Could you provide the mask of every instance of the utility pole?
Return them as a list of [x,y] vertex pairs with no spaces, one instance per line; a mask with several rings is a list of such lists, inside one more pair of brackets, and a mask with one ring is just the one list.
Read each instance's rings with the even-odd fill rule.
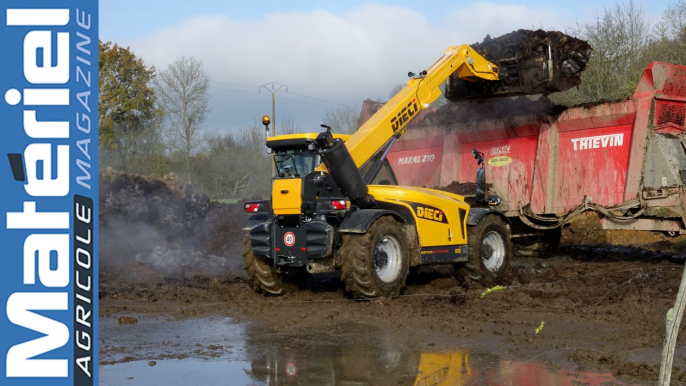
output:
[[259,87],[258,92],[263,88],[272,95],[272,136],[275,136],[275,125],[276,121],[275,112],[275,95],[280,89],[284,88],[287,93],[287,86],[276,82],[270,82]]

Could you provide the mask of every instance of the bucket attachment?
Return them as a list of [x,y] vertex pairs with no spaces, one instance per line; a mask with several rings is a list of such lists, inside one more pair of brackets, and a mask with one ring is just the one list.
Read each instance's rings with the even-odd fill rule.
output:
[[455,74],[451,75],[446,82],[445,95],[447,99],[454,101],[470,98],[497,96],[505,96],[545,94],[564,91],[581,83],[580,75],[589,60],[592,49],[587,42],[556,31],[542,31],[519,30],[496,38],[488,37],[482,42],[470,46],[488,60],[498,66],[500,80],[495,82],[469,79],[461,79]]

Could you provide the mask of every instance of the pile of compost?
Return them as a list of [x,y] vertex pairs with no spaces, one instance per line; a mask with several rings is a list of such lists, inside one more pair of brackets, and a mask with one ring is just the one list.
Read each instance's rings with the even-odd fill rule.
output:
[[428,113],[422,121],[417,123],[416,127],[429,126],[440,126],[449,127],[458,131],[469,131],[474,128],[469,123],[487,121],[502,121],[501,124],[506,124],[520,117],[532,118],[540,122],[547,122],[565,110],[564,106],[557,105],[545,96],[536,97],[519,96],[517,97],[504,97],[484,99],[473,99],[465,100],[454,103],[447,103],[438,110]]
[[547,55],[549,43],[557,51],[555,59],[559,64],[562,74],[576,84],[580,84],[580,74],[584,70],[592,52],[592,48],[586,41],[569,36],[559,31],[529,30],[521,29],[495,38],[487,37],[481,42],[470,46],[487,59],[495,64],[500,65],[502,61],[519,56],[524,60],[532,58],[536,58]]
[[487,81],[481,82],[474,79],[464,80],[453,74],[446,90],[446,98],[455,101],[470,98],[500,96],[547,94],[567,90],[581,83],[580,75],[585,69],[593,49],[587,42],[570,36],[558,31],[530,30],[521,29],[495,38],[487,37],[481,42],[470,45],[479,54],[498,67],[499,82]]
[[163,177],[145,177],[107,169],[100,173],[100,253],[101,271],[120,271],[124,274],[145,276],[154,273],[167,277],[183,276],[200,273],[219,275],[242,265],[241,251],[242,247],[242,237],[241,228],[245,219],[241,205],[229,205],[211,201],[208,196],[195,190],[192,185],[181,183],[173,173]]

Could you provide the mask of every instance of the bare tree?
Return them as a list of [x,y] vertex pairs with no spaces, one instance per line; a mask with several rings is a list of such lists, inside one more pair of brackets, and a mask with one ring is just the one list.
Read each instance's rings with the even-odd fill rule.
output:
[[332,128],[334,132],[346,134],[353,134],[358,128],[358,121],[360,114],[360,106],[341,106],[326,111],[323,118],[324,123]]
[[679,0],[675,3],[671,4],[665,9],[661,22],[656,23],[655,30],[656,40],[651,44],[650,49],[646,55],[648,59],[645,61],[655,60],[684,65],[686,62],[686,1]]
[[238,131],[233,134],[241,150],[236,158],[236,164],[238,172],[232,179],[232,190],[235,197],[251,198],[252,197],[269,197],[271,184],[272,162],[272,157],[266,151],[264,131],[259,123],[240,127]]
[[105,163],[120,170],[141,174],[161,174],[164,164],[163,160],[164,148],[159,129],[159,118],[152,118],[150,119],[140,119],[136,121],[114,121],[112,124],[112,130],[114,134],[114,149],[103,154],[103,159]]
[[214,134],[207,137],[206,142],[206,152],[193,155],[195,184],[202,186],[212,198],[237,198],[268,197],[270,191],[272,158],[266,151],[265,142],[267,134],[261,124],[256,122],[250,125],[246,125],[236,128],[230,133]]
[[568,29],[569,34],[588,41],[593,48],[593,53],[586,69],[582,75],[582,85],[577,89],[572,89],[551,98],[558,103],[573,104],[604,99],[617,99],[632,94],[635,87],[649,60],[646,53],[654,40],[653,28],[642,8],[631,0],[626,3],[617,3],[609,8],[605,8],[604,13],[597,18],[595,22],[579,24]]
[[[289,117],[282,119],[278,130],[277,135],[283,135],[294,134],[303,132],[302,126],[297,123],[294,118],[289,116]],[[245,127],[241,129],[245,131]]]
[[155,78],[155,86],[160,106],[165,114],[165,123],[163,127],[163,133],[171,150],[183,153],[186,159],[186,171],[188,182],[191,183],[191,156],[203,143],[200,133],[201,126],[210,110],[208,103],[208,91],[210,79],[208,74],[204,71],[202,62],[192,57],[188,58],[183,56],[178,58]]
[[686,31],[686,0],[677,0],[676,2],[669,5],[665,10],[663,14],[663,23],[667,29],[667,32],[670,38],[680,38]]

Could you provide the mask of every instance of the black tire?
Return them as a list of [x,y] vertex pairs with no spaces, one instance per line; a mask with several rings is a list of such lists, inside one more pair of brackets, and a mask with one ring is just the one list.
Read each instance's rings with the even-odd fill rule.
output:
[[[361,298],[389,297],[398,295],[405,285],[409,269],[409,254],[406,237],[401,224],[389,216],[383,216],[375,221],[365,234],[343,234],[341,247],[338,252],[341,259],[341,279],[345,284],[347,289],[354,297]],[[385,252],[387,248],[392,256]],[[380,265],[378,271],[376,264]]]
[[275,268],[262,258],[255,255],[252,250],[249,239],[247,239],[244,256],[245,266],[248,276],[248,283],[257,293],[261,293],[266,295],[279,296],[289,292],[296,291],[303,287],[308,276],[307,272],[292,272],[281,274],[278,273]]
[[[468,261],[459,268],[459,274],[472,280],[479,282],[484,285],[490,285],[502,278],[509,269],[512,258],[512,246],[510,238],[510,227],[498,215],[490,214],[485,216],[474,226],[468,227],[468,244],[469,252]],[[499,245],[496,251],[492,247],[490,251],[484,250],[484,245]]]
[[559,249],[561,237],[561,228],[555,228],[557,229],[546,230],[544,235],[513,239],[512,243],[513,255],[517,257],[528,257],[549,258]]

